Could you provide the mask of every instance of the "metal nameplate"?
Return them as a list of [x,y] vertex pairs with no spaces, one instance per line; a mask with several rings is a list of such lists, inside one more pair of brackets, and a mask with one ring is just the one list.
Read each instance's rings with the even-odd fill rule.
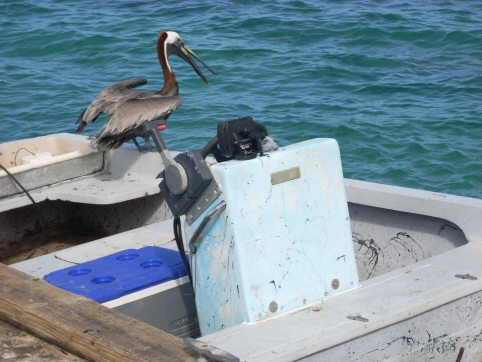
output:
[[219,197],[222,192],[220,185],[216,181],[214,177],[211,183],[203,192],[197,199],[195,203],[189,209],[186,214],[186,219],[190,225],[202,214],[211,203]]
[[292,168],[272,173],[271,176],[271,184],[274,185],[289,181],[300,178],[301,174],[300,173],[300,168],[301,167],[297,166]]

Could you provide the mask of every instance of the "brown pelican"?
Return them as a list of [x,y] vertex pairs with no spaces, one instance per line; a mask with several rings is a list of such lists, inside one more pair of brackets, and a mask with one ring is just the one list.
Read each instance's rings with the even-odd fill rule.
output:
[[168,59],[169,55],[174,54],[178,55],[191,65],[199,76],[209,85],[208,81],[191,57],[195,58],[217,77],[217,74],[208,66],[187,46],[176,32],[170,31],[160,31],[158,36],[157,49],[158,58],[164,75],[164,86],[158,93],[133,90],[133,88],[146,84],[147,80],[143,78],[136,78],[123,81],[111,85],[104,89],[78,118],[76,123],[81,122],[76,132],[81,132],[90,122],[94,122],[102,112],[110,117],[91,143],[92,147],[104,151],[117,148],[126,141],[133,140],[140,152],[143,151],[135,139],[137,137],[144,137],[149,148],[154,149],[149,142],[149,135],[143,130],[142,123],[162,119],[167,119],[174,110],[182,105],[182,100],[178,95],[179,88],[175,75],[170,66]]

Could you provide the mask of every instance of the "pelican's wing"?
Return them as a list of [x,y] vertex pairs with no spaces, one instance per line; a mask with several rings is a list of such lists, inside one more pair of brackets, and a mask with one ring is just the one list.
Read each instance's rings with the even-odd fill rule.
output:
[[81,132],[87,124],[96,120],[100,113],[105,113],[110,115],[116,104],[128,98],[133,88],[143,85],[147,83],[147,79],[143,78],[135,78],[123,81],[111,85],[102,90],[94,100],[78,118],[75,123],[82,122],[80,126],[78,127],[77,132]]
[[167,97],[156,94],[139,92],[146,97],[133,98],[117,105],[113,111],[108,120],[96,136],[98,138],[122,133],[136,128],[145,122],[156,120],[168,117],[174,110],[182,105],[182,98],[178,97]]

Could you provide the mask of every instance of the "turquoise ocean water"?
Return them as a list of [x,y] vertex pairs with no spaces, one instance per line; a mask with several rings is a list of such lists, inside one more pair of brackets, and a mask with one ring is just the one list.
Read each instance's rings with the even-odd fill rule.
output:
[[[0,66],[0,142],[60,132],[75,132],[74,120],[106,85],[133,77],[146,77],[150,82],[141,89],[157,91],[162,87],[162,74],[155,54],[158,30],[176,30],[189,46],[220,75],[217,79],[205,71],[212,84],[207,87],[184,61],[173,55],[170,60],[179,82],[184,103],[170,118],[163,136],[169,148],[182,150],[202,147],[215,134],[217,122],[239,116],[250,115],[265,125],[278,143],[284,145],[316,137],[336,138],[340,146],[345,177],[472,197],[482,198],[482,2],[478,1],[213,1],[110,1],[0,1]],[[105,117],[87,128],[85,133],[95,133],[103,123]]]

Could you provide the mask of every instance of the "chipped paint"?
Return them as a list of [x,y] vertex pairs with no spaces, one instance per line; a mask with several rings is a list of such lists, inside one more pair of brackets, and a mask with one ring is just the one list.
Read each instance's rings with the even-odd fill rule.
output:
[[410,361],[456,361],[457,357],[461,355],[461,361],[482,361],[482,291],[465,298],[458,300],[410,319],[385,328],[357,339],[314,355],[302,360],[309,361],[329,360],[334,361],[378,361],[385,360]]
[[431,217],[388,210],[372,208],[361,205],[350,204],[350,214],[353,244],[355,249],[359,276],[362,281],[411,264],[425,259],[452,249],[467,243],[464,233],[455,225],[445,220]]
[[[246,161],[230,161],[212,166],[212,170],[224,193],[212,204],[217,204],[223,199],[228,205],[208,232],[192,259],[194,264],[197,307],[202,335],[241,323],[252,323],[288,312],[357,286],[358,280],[338,146],[334,140],[317,139],[285,147],[267,157],[260,157]],[[271,177],[273,173],[292,168],[299,168],[301,176],[272,186]],[[187,237],[198,227],[196,222],[192,225],[185,224]],[[335,289],[332,283],[334,279],[340,280]]]

